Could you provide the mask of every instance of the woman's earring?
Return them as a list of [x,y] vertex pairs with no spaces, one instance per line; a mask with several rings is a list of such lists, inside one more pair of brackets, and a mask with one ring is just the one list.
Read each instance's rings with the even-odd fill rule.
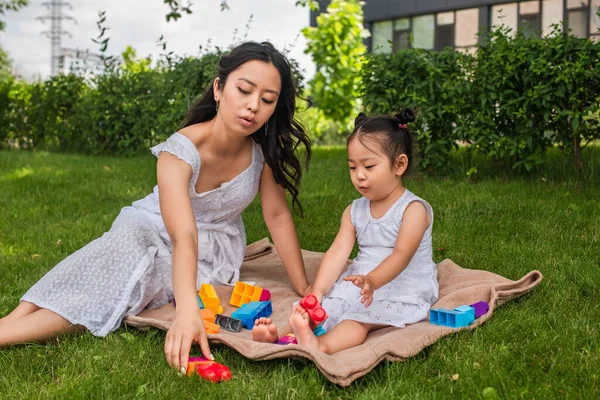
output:
[[267,136],[269,124],[268,125],[268,120],[266,123],[265,121],[264,128],[264,135]]
[[218,113],[219,107],[220,102],[218,101],[216,101],[216,110]]

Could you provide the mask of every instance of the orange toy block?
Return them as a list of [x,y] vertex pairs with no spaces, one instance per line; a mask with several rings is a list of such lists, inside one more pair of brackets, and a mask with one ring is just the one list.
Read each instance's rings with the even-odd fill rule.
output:
[[238,281],[235,285],[232,295],[230,299],[230,304],[235,306],[240,307],[245,304],[255,301],[269,301],[271,297],[270,293],[271,292],[265,289]]
[[220,326],[215,324],[215,323],[205,320],[204,321],[205,329],[207,334],[216,334],[219,332],[220,328]]
[[204,321],[208,321],[214,323],[215,323],[215,315],[213,311],[209,308],[200,309],[202,318]]
[[223,313],[223,308],[220,304],[220,301],[213,286],[209,284],[202,284],[199,292],[198,293],[205,307],[211,309],[215,315]]

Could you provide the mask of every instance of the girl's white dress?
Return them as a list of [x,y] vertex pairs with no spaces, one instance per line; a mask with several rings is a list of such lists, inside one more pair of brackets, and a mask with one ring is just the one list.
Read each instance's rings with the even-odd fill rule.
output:
[[[75,324],[84,325],[93,335],[104,336],[116,329],[127,315],[136,315],[145,308],[154,308],[172,301],[173,297],[171,270],[171,243],[160,213],[158,185],[150,195],[123,208],[108,232],[69,256],[57,265],[36,283],[21,299],[53,311]],[[256,196],[264,163],[261,146],[253,141],[252,162],[248,168],[230,181],[213,190],[199,194],[194,191],[201,167],[200,155],[195,146],[187,137],[177,132],[164,142],[152,148],[152,153],[157,157],[162,152],[170,153],[189,164],[193,172],[189,184],[189,192],[198,230],[198,262],[197,287],[204,283],[232,285],[237,281],[245,250],[246,240],[241,214]]]
[[[329,316],[323,326],[327,331],[343,320],[351,320],[373,324],[389,325],[400,327],[417,322],[427,317],[430,306],[438,299],[438,287],[436,266],[432,259],[432,234],[433,212],[431,206],[406,188],[404,193],[380,219],[373,218],[370,211],[370,201],[363,197],[353,201],[351,208],[351,221],[355,229],[359,248],[358,255],[324,298],[322,304]],[[430,223],[415,254],[406,268],[394,280],[375,291],[372,304],[367,308],[361,302],[360,288],[342,279],[349,275],[366,275],[375,268],[388,256],[392,253],[402,221],[403,214],[407,206],[414,201],[419,201],[424,205],[430,217]]]

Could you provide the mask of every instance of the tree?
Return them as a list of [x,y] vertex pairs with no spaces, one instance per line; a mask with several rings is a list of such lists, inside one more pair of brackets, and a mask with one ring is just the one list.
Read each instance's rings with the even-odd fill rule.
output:
[[[189,0],[184,4],[184,0],[163,0],[163,2],[169,6],[171,11],[165,16],[168,23],[172,19],[176,21],[181,18],[183,14],[191,14],[192,12],[191,7],[193,2]],[[221,12],[229,9],[228,5],[227,0],[221,0]]]
[[[302,31],[307,40],[307,48],[306,53],[310,54],[317,67],[316,74],[310,83],[311,93],[315,102],[323,116],[348,127],[350,122],[355,116],[359,106],[358,100],[361,94],[362,86],[361,70],[366,50],[362,40],[370,34],[363,26],[363,7],[364,2],[356,0],[332,0],[325,13],[320,14],[317,18],[317,27],[305,27]],[[307,5],[314,10],[319,4],[313,0],[301,0],[296,3],[302,5]]]
[[[2,19],[6,11],[10,10],[14,11],[18,11],[20,8],[24,7],[28,4],[28,0],[0,0],[0,15]],[[4,21],[0,20],[0,31],[4,30],[5,25]]]

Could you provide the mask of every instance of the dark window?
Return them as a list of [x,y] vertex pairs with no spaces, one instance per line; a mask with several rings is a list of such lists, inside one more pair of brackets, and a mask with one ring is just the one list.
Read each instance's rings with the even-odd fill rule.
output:
[[400,30],[394,32],[393,37],[393,51],[394,53],[400,50],[410,49],[410,30]]
[[530,37],[539,36],[539,32],[540,18],[539,14],[531,14],[529,15],[520,15],[519,18],[518,30],[525,33],[526,37]]
[[442,50],[446,47],[454,48],[454,24],[449,24],[445,25],[437,25],[435,32],[435,50]]

